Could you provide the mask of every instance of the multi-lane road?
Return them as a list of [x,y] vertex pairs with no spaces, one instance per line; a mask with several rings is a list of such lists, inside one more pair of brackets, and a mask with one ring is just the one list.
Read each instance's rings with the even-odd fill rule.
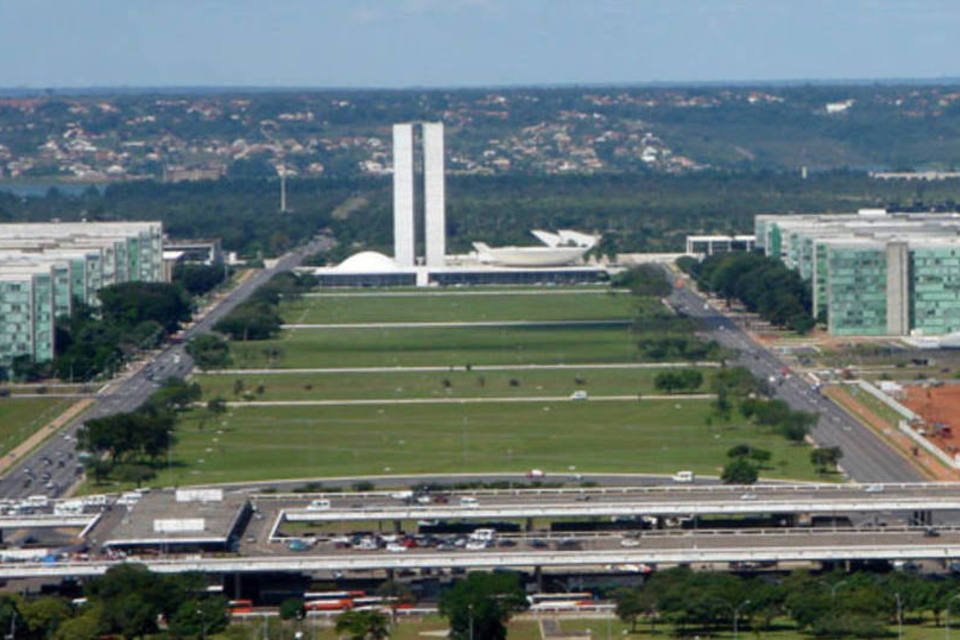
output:
[[[77,480],[79,472],[76,450],[76,432],[85,420],[131,411],[140,406],[164,379],[171,377],[183,378],[192,370],[193,364],[182,343],[165,347],[147,360],[143,365],[109,384],[100,392],[92,405],[60,431],[12,467],[0,481],[0,497],[13,498],[42,494],[54,497],[65,493]],[[185,332],[186,339],[208,330],[220,319],[274,275],[298,265],[307,255],[317,252],[329,243],[329,239],[320,238],[282,257],[273,266],[258,271],[226,295],[207,313]]]
[[[597,567],[612,570],[628,566],[691,563],[766,562],[809,562],[886,559],[891,560],[936,560],[946,563],[960,555],[960,529],[941,529],[935,533],[923,528],[871,529],[867,530],[840,530],[795,529],[722,531],[700,530],[662,531],[633,534],[568,535],[547,540],[542,536],[504,536],[472,549],[403,548],[393,552],[382,549],[337,549],[334,542],[322,542],[308,551],[294,551],[278,544],[274,552],[256,555],[206,556],[195,554],[164,556],[149,555],[135,558],[156,572],[250,573],[284,571],[359,571],[426,568],[468,568]],[[125,560],[98,558],[55,562],[13,562],[0,564],[0,579],[97,575]]]
[[841,463],[849,477],[860,482],[913,482],[925,479],[917,467],[881,440],[879,436],[852,417],[832,401],[819,393],[809,382],[793,374],[784,379],[781,374],[785,365],[773,353],[754,342],[746,332],[732,320],[708,305],[703,297],[688,287],[674,289],[670,297],[671,304],[686,315],[701,319],[711,337],[720,344],[738,353],[737,364],[747,367],[757,378],[767,380],[774,377],[776,395],[795,409],[818,413],[821,417],[812,435],[820,446],[839,446],[844,454]]

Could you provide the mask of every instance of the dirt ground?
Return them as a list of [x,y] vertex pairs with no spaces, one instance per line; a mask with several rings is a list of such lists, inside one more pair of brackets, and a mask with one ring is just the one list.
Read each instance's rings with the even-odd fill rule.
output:
[[898,430],[885,419],[857,400],[841,386],[833,386],[825,388],[825,393],[846,410],[859,418],[861,422],[875,431],[891,446],[906,458],[910,460],[926,475],[932,480],[939,481],[954,481],[958,479],[957,474],[954,470],[948,468],[931,454],[919,447],[904,434]]
[[905,387],[905,395],[900,402],[924,418],[928,425],[927,432],[928,438],[942,449],[952,455],[960,451],[960,385],[945,385],[936,387],[921,385],[910,385]]

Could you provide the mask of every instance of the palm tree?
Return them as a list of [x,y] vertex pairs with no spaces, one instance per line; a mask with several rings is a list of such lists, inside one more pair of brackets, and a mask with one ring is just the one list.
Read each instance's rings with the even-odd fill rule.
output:
[[389,637],[389,617],[382,612],[374,610],[366,610],[364,611],[348,611],[341,614],[337,619],[335,629],[338,634],[344,634],[351,640],[384,640]]

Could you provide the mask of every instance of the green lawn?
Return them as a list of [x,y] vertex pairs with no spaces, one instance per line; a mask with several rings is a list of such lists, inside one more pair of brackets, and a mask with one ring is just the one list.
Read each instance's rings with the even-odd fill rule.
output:
[[[254,393],[255,400],[303,400],[381,398],[421,398],[513,396],[566,396],[580,388],[592,395],[617,395],[662,393],[654,389],[653,380],[662,369],[608,369],[558,370],[542,369],[538,370],[462,371],[450,372],[331,373],[295,374],[284,373],[252,375],[218,374],[203,374],[195,378],[202,386],[205,398],[222,397],[229,400],[236,399],[235,389]],[[704,367],[704,389],[708,388],[712,370]],[[254,392],[261,384],[264,390],[262,394]],[[242,389],[235,387],[239,379]]]
[[[629,633],[629,626],[614,618],[596,618],[568,619],[560,618],[560,629],[565,632],[590,631],[590,637],[599,640],[609,640],[620,638],[631,640],[666,640],[675,637],[669,625],[657,625],[656,632],[651,633],[649,624],[639,623],[635,633]],[[269,639],[291,637],[298,628],[303,629],[305,637],[320,640],[338,640],[332,626],[321,626],[325,623],[312,618],[303,623],[271,621],[269,625]],[[438,616],[427,616],[422,618],[401,618],[397,625],[391,629],[391,639],[396,640],[418,640],[426,638],[422,633],[447,629],[449,625],[445,619]],[[768,631],[753,631],[745,622],[741,622],[740,638],[744,640],[759,638],[766,640],[807,640],[814,637],[791,629]],[[537,621],[527,617],[513,620],[508,625],[508,640],[542,640]],[[944,627],[935,627],[931,621],[922,624],[904,624],[902,637],[906,640],[939,640],[945,637]],[[248,634],[240,637],[254,639],[263,637],[263,628],[261,619],[247,623],[233,624],[246,630]],[[709,636],[715,640],[731,640],[733,636],[732,630],[726,629]],[[897,638],[897,631],[895,625],[889,628],[889,637]],[[238,636],[230,634],[230,638],[236,640]]]
[[738,424],[707,426],[704,421],[710,411],[708,401],[679,399],[672,401],[575,402],[451,405],[235,408],[225,415],[210,417],[205,410],[197,410],[182,420],[173,457],[174,471],[162,471],[153,485],[206,483],[264,479],[393,473],[516,472],[538,467],[553,472],[567,471],[572,465],[582,472],[673,472],[681,468],[709,474],[717,473],[730,446],[747,441],[774,454],[771,466],[764,472],[768,477],[814,479],[808,447],[790,445],[780,436],[762,433],[755,427]]
[[61,413],[69,405],[69,401],[61,399],[45,398],[1,398],[0,403],[0,454],[4,454],[17,446],[41,427]]
[[435,292],[418,296],[371,297],[367,296],[304,298],[282,305],[281,311],[285,321],[290,323],[321,324],[396,322],[508,321],[627,319],[633,318],[638,299],[627,293],[590,293],[574,292],[558,294],[546,289],[546,295],[528,294],[501,294],[467,295],[455,293],[440,296]]
[[[230,343],[234,366],[238,368],[308,368],[370,366],[463,366],[467,364],[525,364],[630,362],[636,359],[637,351],[627,327],[582,326],[576,327],[431,328],[300,330],[286,331],[276,340]],[[271,350],[280,354],[275,358],[270,357]]]

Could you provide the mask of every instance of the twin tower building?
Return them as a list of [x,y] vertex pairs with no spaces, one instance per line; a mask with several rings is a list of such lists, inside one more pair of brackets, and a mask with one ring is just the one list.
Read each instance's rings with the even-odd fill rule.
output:
[[[444,131],[442,122],[425,122],[421,123],[405,123],[393,125],[393,175],[394,259],[399,267],[411,267],[417,264],[416,242],[417,238],[419,202],[422,202],[422,226],[424,241],[425,264],[429,267],[440,267],[445,265],[445,223]],[[422,166],[422,183],[418,184],[415,178],[415,167]],[[417,159],[415,139],[418,133],[422,152],[421,157]]]

